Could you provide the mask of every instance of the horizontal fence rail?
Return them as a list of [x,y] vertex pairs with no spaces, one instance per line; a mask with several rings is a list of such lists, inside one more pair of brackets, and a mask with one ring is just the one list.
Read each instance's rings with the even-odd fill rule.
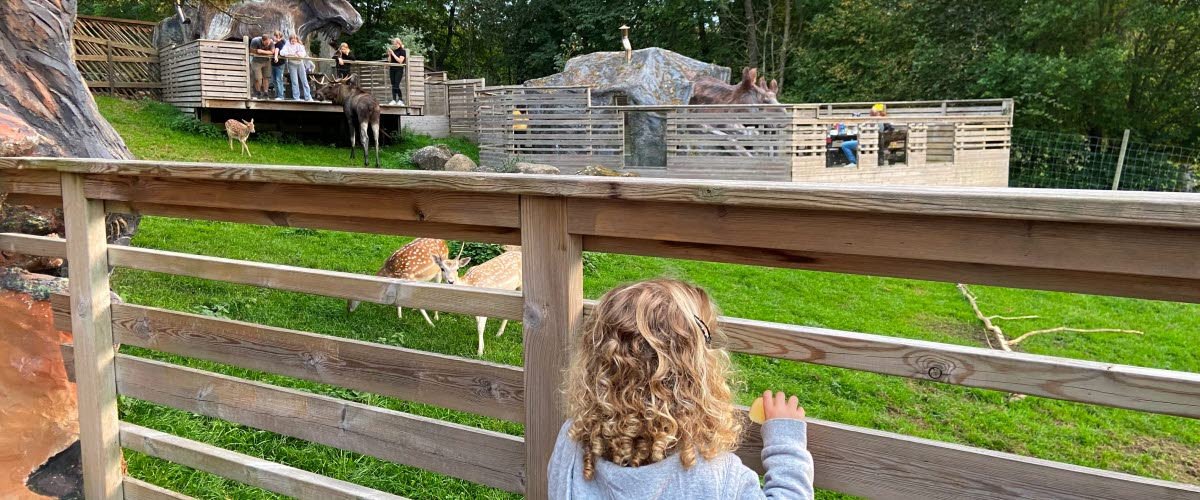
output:
[[[114,342],[525,423],[525,439],[126,355],[115,356],[116,393],[421,468],[537,498],[546,498],[544,469],[561,417],[557,391],[567,339],[595,304],[582,299],[581,251],[586,250],[885,276],[1200,302],[1199,200],[1188,195],[980,189],[932,189],[583,178],[290,167],[0,158],[0,192],[11,192],[10,201],[71,208],[86,200],[95,210],[337,230],[520,243],[525,254],[525,291],[517,293],[405,282],[370,276],[91,243],[86,248],[96,268],[112,266],[369,302],[525,320],[525,369],[279,328],[95,299],[90,306],[99,315],[80,317],[66,296],[53,297],[56,323],[62,330],[107,327]],[[733,318],[719,319],[731,351],[953,384],[1200,419],[1200,375]],[[1200,498],[1198,487],[813,420],[809,444],[817,466],[816,486],[873,498]],[[123,446],[288,495],[320,488],[361,491],[314,475],[292,474],[283,466],[121,423],[100,412],[100,421]],[[0,251],[60,257],[83,251],[77,240],[0,233]],[[758,428],[751,426],[739,455],[760,473]],[[170,498],[171,493],[120,476],[127,496]],[[71,367],[92,375],[96,363],[82,356]]]

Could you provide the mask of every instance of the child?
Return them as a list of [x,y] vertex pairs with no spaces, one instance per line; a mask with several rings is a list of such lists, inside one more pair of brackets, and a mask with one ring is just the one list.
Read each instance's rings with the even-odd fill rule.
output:
[[677,281],[661,279],[619,287],[606,294],[594,310],[593,320],[574,347],[566,387],[568,422],[561,428],[548,469],[550,497],[558,499],[649,498],[690,499],[813,498],[813,464],[806,447],[806,426],[803,408],[798,407],[797,398],[765,391],[762,459],[767,470],[765,486],[760,487],[759,478],[731,452],[737,448],[743,426],[733,407],[733,396],[727,380],[731,372],[728,352],[713,347],[717,310],[704,290]]

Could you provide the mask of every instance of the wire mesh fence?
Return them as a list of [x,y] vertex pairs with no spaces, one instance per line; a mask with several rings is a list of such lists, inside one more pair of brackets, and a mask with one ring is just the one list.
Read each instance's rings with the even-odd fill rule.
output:
[[1010,160],[1010,187],[1089,189],[1115,189],[1145,191],[1200,192],[1200,148],[1156,144],[1133,140],[1128,142],[1121,162],[1121,138],[1110,139],[1084,135],[1014,129],[1012,133],[1012,146]]

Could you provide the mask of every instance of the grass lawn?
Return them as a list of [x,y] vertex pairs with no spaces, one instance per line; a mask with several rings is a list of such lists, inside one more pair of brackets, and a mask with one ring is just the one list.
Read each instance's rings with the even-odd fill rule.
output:
[[[911,435],[1200,485],[1200,421],[1037,398],[1008,402],[1005,394],[738,354],[742,404],[767,387],[796,393],[812,417]],[[599,254],[585,272],[585,292],[594,299],[616,284],[658,276],[682,278],[708,288],[727,315],[977,346],[985,345],[983,329],[953,284]],[[129,270],[118,270],[112,286],[129,302],[475,358],[474,319],[445,313],[435,327],[429,327],[415,310],[398,320],[393,308],[368,304],[349,316],[341,300]],[[1147,334],[1057,334],[1036,336],[1019,348],[1027,352],[1200,373],[1200,307],[1194,305],[973,286],[987,314],[1040,315],[1040,319],[1000,322],[1011,333],[1058,326],[1137,329]],[[121,418],[138,424],[412,498],[507,498],[513,495],[447,477],[123,397]],[[147,217],[133,243],[142,247],[333,270],[372,274],[406,238]],[[223,137],[206,137],[176,125],[179,115],[167,106],[99,98],[100,106],[138,158],[242,162]],[[521,425],[363,393],[127,347],[126,352],[520,436]],[[202,499],[273,498],[277,495],[127,451],[131,475]],[[252,138],[254,161],[282,164],[351,166],[344,147],[261,142]],[[505,337],[489,337],[484,360],[521,365],[520,325],[511,325]],[[403,166],[403,152],[431,142],[427,139],[408,137],[404,143],[388,147],[385,160],[391,168]],[[475,157],[477,151],[461,141],[439,141]],[[825,491],[822,498],[841,498]]]

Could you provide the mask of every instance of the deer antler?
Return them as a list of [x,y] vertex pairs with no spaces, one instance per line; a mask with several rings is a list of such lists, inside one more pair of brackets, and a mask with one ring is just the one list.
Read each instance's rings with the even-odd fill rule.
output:
[[464,240],[462,243],[461,241],[460,248],[458,254],[455,259],[455,260],[459,260],[467,243]]

